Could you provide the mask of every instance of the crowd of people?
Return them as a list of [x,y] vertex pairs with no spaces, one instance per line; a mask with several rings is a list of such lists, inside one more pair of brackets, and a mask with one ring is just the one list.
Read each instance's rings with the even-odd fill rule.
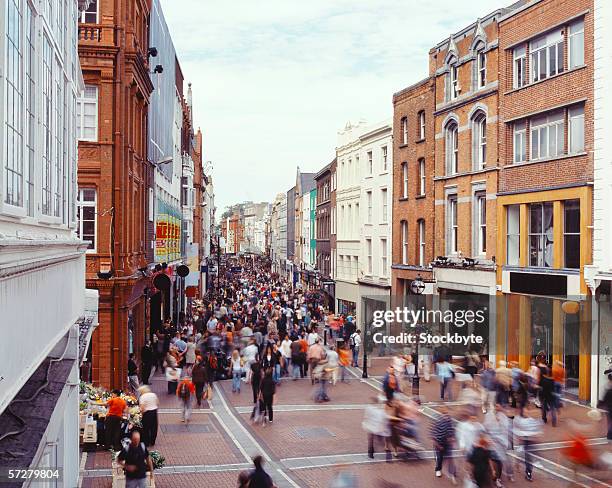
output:
[[[275,397],[284,381],[307,379],[314,385],[314,401],[330,402],[330,385],[349,381],[349,368],[359,365],[363,337],[352,315],[330,315],[320,293],[293,288],[276,275],[260,267],[251,267],[236,275],[226,274],[218,285],[178,327],[168,319],[141,351],[141,367],[130,356],[129,373],[130,385],[138,395],[143,415],[142,440],[147,448],[155,445],[159,401],[148,386],[153,371],[163,371],[167,380],[167,393],[178,397],[182,406],[182,420],[188,424],[194,403],[199,407],[212,398],[214,381],[231,380],[232,395],[249,394],[253,403],[252,420],[257,423],[273,423]],[[430,431],[435,457],[434,477],[441,477],[444,466],[453,484],[464,478],[465,486],[502,487],[504,479],[513,481],[515,475],[509,451],[519,444],[523,452],[525,480],[533,481],[532,446],[542,434],[549,417],[553,426],[559,423],[565,373],[562,363],[547,364],[545,356],[536,356],[525,372],[516,362],[498,361],[496,366],[475,351],[468,351],[461,361],[440,349],[427,361],[403,353],[393,356],[382,380],[382,395],[374,397],[364,416],[363,426],[368,438],[368,455],[373,458],[377,444],[382,444],[389,461],[394,457],[418,458],[424,450],[419,427],[423,418],[420,400],[411,389],[413,375],[417,373],[428,382],[434,373],[439,381],[442,405],[432,417]],[[258,457],[253,471],[241,474],[241,487],[273,486]],[[577,448],[588,450],[586,443],[579,442],[580,431],[573,432]],[[443,403],[452,400],[460,406],[451,413]],[[612,393],[607,395],[604,406],[611,413]],[[458,461],[456,451],[462,454]]]

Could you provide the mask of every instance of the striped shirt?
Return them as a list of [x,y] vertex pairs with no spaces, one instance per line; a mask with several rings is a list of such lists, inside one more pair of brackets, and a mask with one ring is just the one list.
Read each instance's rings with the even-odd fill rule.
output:
[[446,444],[450,438],[454,437],[455,430],[454,425],[452,418],[448,415],[443,415],[432,423],[430,431],[431,436],[434,441],[440,444]]

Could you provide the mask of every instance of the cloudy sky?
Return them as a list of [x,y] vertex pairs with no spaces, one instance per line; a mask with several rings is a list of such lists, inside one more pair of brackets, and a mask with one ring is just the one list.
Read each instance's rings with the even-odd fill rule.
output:
[[427,76],[428,51],[433,45],[498,7],[512,3],[508,0],[435,1],[411,0],[298,0],[161,0],[186,81],[193,83],[195,125],[203,130],[204,158],[213,162],[216,203],[220,214],[226,205],[245,200],[272,201],[276,194],[293,186],[297,165],[304,171],[317,171],[333,159],[338,131],[348,122],[363,119],[373,123],[392,116],[391,94]]

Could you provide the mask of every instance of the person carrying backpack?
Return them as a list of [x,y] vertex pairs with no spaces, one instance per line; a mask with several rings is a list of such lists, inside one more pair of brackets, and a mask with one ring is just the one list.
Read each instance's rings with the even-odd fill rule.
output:
[[399,391],[399,383],[396,375],[395,370],[392,365],[388,367],[383,380],[383,390],[385,394],[388,401],[392,400],[396,391]]
[[185,377],[179,384],[177,387],[177,395],[181,402],[182,414],[182,422],[188,423],[190,418],[192,406],[192,397],[195,393],[195,386],[190,377]]
[[349,343],[352,351],[353,358],[352,367],[358,367],[358,360],[361,343],[362,341],[360,336],[361,332],[358,328],[357,330],[350,335],[349,339]]
[[131,434],[130,443],[120,451],[117,459],[119,464],[123,467],[125,474],[125,484],[126,488],[143,488],[147,487],[146,476],[147,469],[151,474],[151,484],[153,484],[154,475],[153,472],[153,464],[149,452],[144,444],[140,439],[140,432],[134,429]]

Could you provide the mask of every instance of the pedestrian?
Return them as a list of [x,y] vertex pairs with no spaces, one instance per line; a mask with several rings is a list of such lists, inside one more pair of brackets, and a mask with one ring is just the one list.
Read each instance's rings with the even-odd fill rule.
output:
[[197,405],[200,408],[202,405],[202,400],[205,399],[204,394],[207,388],[209,382],[209,378],[208,365],[202,356],[197,356],[196,361],[192,370],[192,381],[195,387],[195,393]]
[[149,386],[144,385],[139,388],[139,406],[142,417],[142,440],[147,447],[153,447],[156,441],[158,430],[158,416],[159,400],[156,394],[152,392]]
[[440,396],[441,400],[445,400],[445,397],[448,392],[448,400],[450,401],[452,398],[452,386],[451,382],[454,375],[454,371],[451,364],[447,360],[444,355],[437,364],[437,371],[438,377],[440,381]]
[[482,413],[485,414],[494,408],[496,401],[496,385],[495,370],[489,361],[485,360],[483,368],[480,375],[481,387],[481,403]]
[[231,359],[232,381],[232,393],[240,393],[240,389],[242,372],[242,368],[241,359],[238,350],[234,349],[232,353]]
[[350,358],[350,350],[348,344],[341,342],[341,346],[338,349],[339,363],[341,379],[341,382],[349,382],[347,374],[347,368],[350,364],[351,359]]
[[384,444],[384,448],[386,452],[387,461],[391,461],[390,437],[391,439],[391,428],[388,416],[384,408],[380,405],[377,397],[372,397],[371,404],[365,409],[362,425],[368,436],[368,457],[374,459],[375,445],[379,441]]
[[495,370],[495,374],[497,389],[497,396],[496,401],[504,406],[507,406],[509,402],[509,397],[511,389],[512,379],[512,370],[508,368],[505,360],[499,360],[499,367]]
[[262,456],[258,455],[253,458],[254,468],[249,477],[248,488],[275,488],[274,484],[271,477],[265,471],[263,467],[264,460]]
[[608,376],[608,382],[606,386],[605,392],[602,398],[601,403],[602,408],[607,411],[607,439],[612,441],[612,372]]
[[123,398],[121,398],[121,391],[115,388],[111,393],[111,397],[106,404],[107,410],[105,422],[106,446],[118,452],[121,448],[121,425],[124,413],[127,413],[127,404]]
[[384,376],[383,383],[383,390],[388,401],[392,400],[396,391],[399,391],[399,384],[395,369],[392,365],[388,366]]
[[479,488],[491,488],[493,481],[493,457],[489,446],[489,442],[484,432],[480,432],[476,439],[475,445],[471,452],[466,459],[471,466],[471,474],[474,484]]
[[508,450],[510,447],[510,419],[506,413],[504,407],[498,404],[494,410],[490,410],[485,416],[484,423],[484,427],[489,435],[491,443],[491,449],[494,454],[493,458],[495,469],[495,475],[494,477],[497,488],[503,487],[502,478],[503,471],[505,472],[510,482],[514,482],[514,473],[512,460],[508,457]]
[[552,418],[552,426],[556,428],[557,422],[557,400],[555,396],[555,387],[553,379],[550,373],[550,368],[545,368],[540,379],[541,407],[542,419],[545,424],[548,422],[547,415],[549,411]]
[[276,391],[276,385],[273,379],[272,374],[272,370],[273,369],[269,368],[265,371],[264,376],[261,382],[260,390],[261,398],[263,402],[263,407],[262,411],[267,412],[269,422],[272,423],[273,421],[273,408],[274,398]]
[[283,369],[285,376],[289,376],[291,374],[291,370],[292,348],[291,349],[292,342],[289,338],[288,334],[286,332],[283,339],[281,343],[280,350],[282,355],[283,365]]
[[192,381],[190,377],[184,377],[182,381],[178,384],[177,389],[177,395],[180,400],[181,404],[182,414],[182,422],[188,423],[190,419],[192,407],[192,395],[195,395],[195,386]]
[[196,360],[196,344],[194,341],[194,337],[190,336],[187,341],[185,353],[185,375],[192,375],[192,370]]
[[442,470],[445,458],[447,459],[448,472],[452,483],[456,485],[456,470],[453,459],[450,455],[452,450],[454,440],[455,432],[453,420],[450,416],[446,407],[440,408],[440,416],[434,420],[430,431],[433,442],[435,461],[435,477],[442,477]]
[[251,384],[253,396],[253,403],[257,403],[261,386],[262,374],[261,364],[257,355],[256,360],[251,367]]
[[154,362],[154,354],[151,345],[150,341],[147,340],[141,350],[141,381],[144,386],[150,384],[150,380],[152,369]]
[[525,479],[530,482],[533,481],[533,465],[531,453],[531,450],[536,438],[542,433],[542,421],[530,415],[531,406],[529,403],[522,413],[514,419],[513,426],[513,432],[514,434],[522,445],[524,453],[525,473]]
[[119,464],[123,467],[125,475],[125,488],[147,488],[147,471],[150,471],[151,486],[154,481],[153,464],[146,446],[141,440],[140,434],[138,430],[133,430],[130,437],[130,444],[122,449],[117,458]]
[[128,367],[128,380],[129,386],[135,396],[138,396],[138,389],[140,385],[138,377],[138,367],[136,362],[134,353],[130,353],[129,355],[127,367]]
[[169,395],[175,394],[178,383],[179,377],[180,379],[181,370],[178,366],[178,361],[175,348],[171,346],[166,356],[165,362],[164,364],[166,368],[165,372],[167,381],[167,391]]
[[354,367],[358,367],[358,361],[361,343],[362,343],[361,335],[361,331],[358,329],[350,335],[349,340],[350,347],[352,351],[352,359],[353,357],[352,366]]
[[339,361],[339,355],[334,346],[330,346],[326,354],[327,362],[327,368],[329,371],[331,382],[334,386],[337,382],[338,371]]
[[302,372],[302,367],[301,360],[302,362],[301,353],[301,346],[300,341],[296,339],[291,344],[291,362],[293,370],[292,371],[292,376],[294,381],[298,379],[299,377],[303,377]]

